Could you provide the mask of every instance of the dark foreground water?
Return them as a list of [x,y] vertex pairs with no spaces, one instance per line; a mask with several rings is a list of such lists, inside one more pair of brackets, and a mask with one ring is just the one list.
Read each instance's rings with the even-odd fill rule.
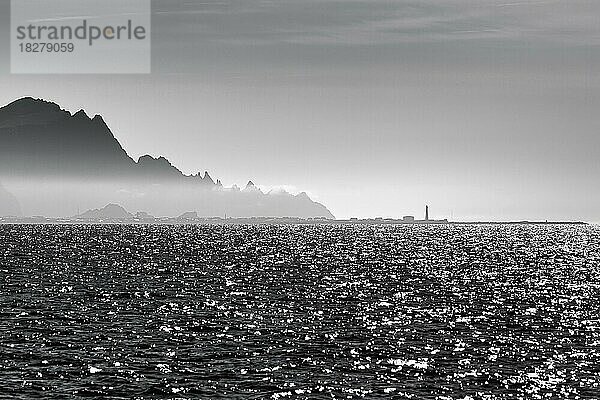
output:
[[506,226],[316,227],[0,226],[0,398],[176,398],[277,399],[302,398],[523,399],[569,399],[600,398],[600,228],[578,226]]

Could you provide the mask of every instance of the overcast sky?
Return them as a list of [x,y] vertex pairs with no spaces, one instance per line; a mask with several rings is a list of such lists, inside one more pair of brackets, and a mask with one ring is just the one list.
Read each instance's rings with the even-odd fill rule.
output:
[[243,184],[250,179],[265,187],[284,186],[309,193],[339,217],[422,215],[424,204],[429,203],[432,217],[460,219],[581,219],[600,222],[600,156],[600,2],[596,0],[396,0],[243,0],[153,1],[153,73],[149,75],[34,76],[10,75],[8,46],[10,23],[9,1],[0,0],[0,104],[27,95],[53,100],[72,112],[84,107],[91,114],[102,114],[130,155],[164,155],[187,173],[207,170],[226,184]]

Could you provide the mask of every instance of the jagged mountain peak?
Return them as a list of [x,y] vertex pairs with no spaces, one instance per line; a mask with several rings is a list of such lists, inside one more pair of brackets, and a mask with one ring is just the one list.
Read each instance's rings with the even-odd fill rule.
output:
[[59,105],[53,102],[48,101],[41,99],[30,97],[22,97],[0,108],[0,110],[7,112],[7,111],[11,112],[24,113],[38,112],[41,110],[47,110],[60,111],[61,109]]
[[[203,215],[275,216],[281,215],[304,216],[333,216],[323,205],[309,201],[299,201],[293,196],[272,196],[264,193],[250,180],[242,192],[235,184],[232,188],[224,188],[220,180],[215,181],[207,171],[193,176],[185,175],[166,158],[161,156],[142,155],[136,162],[128,155],[100,115],[95,115],[92,119],[83,109],[72,114],[54,103],[30,97],[25,97],[0,108],[0,182],[47,182],[45,201],[27,191],[19,192],[19,186],[9,188],[21,204],[24,211],[44,215],[66,215],[56,211],[70,207],[74,215],[73,204],[97,206],[97,201],[102,197],[106,202],[123,201],[129,209],[147,209],[155,213],[172,214],[171,210],[192,209],[197,207]],[[69,191],[51,185],[54,181],[70,187]]]
[[208,183],[214,185],[215,183],[211,176],[209,175],[208,171],[205,171],[204,176],[203,178],[202,178],[205,183]]
[[[94,116],[94,119],[90,118],[85,110],[81,109],[74,113],[70,113],[54,102],[32,97],[22,97],[0,108],[0,114],[5,117],[10,116],[18,117],[19,116],[30,116],[34,115],[41,119],[40,114],[48,116],[52,115],[62,117],[64,118],[69,117],[92,120],[104,123],[103,118],[99,115]],[[37,121],[30,121],[31,123],[35,123]]]
[[6,106],[0,107],[0,128],[11,128],[20,126],[24,124],[35,125],[42,125],[68,119],[72,114],[62,109],[55,103],[37,99],[30,97],[25,97],[12,102]]
[[244,187],[243,192],[247,193],[258,194],[263,194],[262,190],[258,187],[251,181],[249,181],[245,188]]
[[156,157],[146,154],[147,155],[140,156],[138,159],[138,163],[151,163],[156,162],[164,164],[168,164],[169,166],[173,166],[172,165],[164,156],[160,156]]
[[71,113],[60,107],[61,106],[54,102],[28,96],[20,98],[0,108],[0,111],[7,113],[8,112],[19,114],[38,114],[41,112],[49,112],[47,113],[58,112],[68,114],[71,116],[78,116],[90,118],[84,109],[81,109],[75,113]]
[[133,160],[129,157],[101,118],[90,119],[83,109],[72,115],[54,103],[30,97],[24,97],[0,108],[0,173],[5,172],[14,177],[24,176],[93,177],[122,174],[134,165]]
[[169,160],[162,156],[156,157],[149,155],[140,156],[137,163],[138,171],[140,172],[148,178],[163,178],[168,176],[171,177],[184,178],[184,174],[169,161]]
[[91,120],[89,116],[88,115],[85,110],[81,109],[80,110],[76,112],[76,113],[72,115],[75,118],[77,118]]

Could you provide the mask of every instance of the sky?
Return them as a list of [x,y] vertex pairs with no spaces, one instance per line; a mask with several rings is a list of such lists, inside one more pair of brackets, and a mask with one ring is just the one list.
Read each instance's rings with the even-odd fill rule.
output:
[[509,220],[532,219],[600,221],[600,157],[600,3],[596,0],[276,0],[155,0],[152,4],[152,73],[148,75],[11,75],[9,57],[10,1],[0,0],[0,104],[26,95],[54,101],[71,112],[84,108],[90,115],[101,114],[129,154],[136,158],[144,154],[163,155],[187,174],[207,170],[226,185],[243,185],[249,180],[266,189],[282,186],[293,192],[305,191],[328,207],[337,218],[422,216],[425,204],[430,204],[430,217],[458,220]]

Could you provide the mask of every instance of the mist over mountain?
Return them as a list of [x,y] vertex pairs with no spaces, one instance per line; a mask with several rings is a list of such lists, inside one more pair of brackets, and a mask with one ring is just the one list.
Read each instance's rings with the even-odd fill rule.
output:
[[[251,182],[242,191],[236,186],[225,188],[219,180],[215,180],[206,172],[186,176],[165,157],[142,156],[136,161],[128,155],[100,115],[90,117],[82,110],[74,114],[64,110],[57,104],[27,97],[0,108],[0,180],[5,186],[0,198],[16,198],[21,205],[20,210],[26,215],[67,216],[78,214],[78,210],[94,209],[108,203],[117,203],[129,209],[148,212],[154,215],[172,216],[195,211],[200,216],[214,216],[249,217],[256,216],[333,217],[326,207],[311,200],[305,193],[294,195],[285,192],[264,193]],[[7,215],[15,208],[13,201],[11,207],[0,208],[0,214]]]
[[0,215],[7,216],[21,216],[21,211],[20,206],[15,197],[10,193],[0,184]]

